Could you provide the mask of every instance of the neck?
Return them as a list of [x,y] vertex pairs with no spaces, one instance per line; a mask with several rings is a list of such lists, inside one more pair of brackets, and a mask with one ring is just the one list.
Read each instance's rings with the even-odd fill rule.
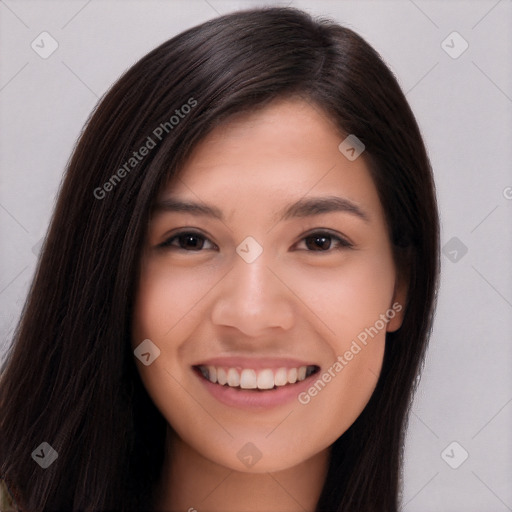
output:
[[239,472],[223,466],[205,458],[180,439],[168,427],[165,458],[156,500],[156,510],[190,512],[314,512],[326,478],[328,462],[328,448],[296,466],[275,472],[253,473]]

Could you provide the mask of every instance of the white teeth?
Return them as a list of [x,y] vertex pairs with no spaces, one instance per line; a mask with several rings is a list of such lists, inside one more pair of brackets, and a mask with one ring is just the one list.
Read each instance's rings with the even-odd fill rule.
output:
[[276,372],[274,376],[274,382],[276,386],[283,386],[287,384],[288,383],[287,378],[287,372],[286,368],[279,368]]
[[227,375],[224,369],[219,367],[218,369],[217,367],[217,382],[221,385],[225,385],[227,382]]
[[253,389],[257,388],[257,379],[256,372],[251,369],[245,369],[241,372],[240,381],[240,387],[244,389]]
[[288,370],[287,377],[288,382],[293,383],[295,383],[297,380],[297,373],[298,373],[296,368],[292,368]]
[[259,372],[257,379],[257,385],[258,389],[272,389],[274,386],[274,372],[270,369],[266,369]]
[[276,369],[263,369],[258,372],[253,369],[244,369],[217,367],[211,365],[207,366],[200,366],[199,369],[203,376],[212,383],[217,383],[221,385],[227,385],[234,388],[267,390],[302,381],[317,371],[319,367],[311,366],[303,366],[296,368],[288,368],[283,367]]
[[227,382],[230,387],[239,387],[240,383],[240,376],[237,370],[233,368],[228,369],[227,378]]

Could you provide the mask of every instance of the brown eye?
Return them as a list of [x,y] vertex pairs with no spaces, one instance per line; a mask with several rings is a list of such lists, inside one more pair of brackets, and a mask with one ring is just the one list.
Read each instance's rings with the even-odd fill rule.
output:
[[307,248],[311,250],[316,251],[320,250],[321,251],[329,249],[332,241],[330,236],[322,235],[319,236],[316,235],[305,238]]
[[205,244],[209,244],[214,247],[214,244],[201,234],[192,232],[181,232],[168,239],[158,246],[162,248],[199,252],[204,248],[213,248],[211,247],[205,247]]
[[194,234],[185,234],[177,237],[179,244],[180,248],[188,250],[199,250],[203,248],[204,242],[204,238]]
[[352,248],[353,244],[341,236],[330,233],[329,232],[319,231],[310,234],[302,239],[300,245],[303,241],[307,251],[312,252],[332,252],[332,250],[338,250],[346,248]]

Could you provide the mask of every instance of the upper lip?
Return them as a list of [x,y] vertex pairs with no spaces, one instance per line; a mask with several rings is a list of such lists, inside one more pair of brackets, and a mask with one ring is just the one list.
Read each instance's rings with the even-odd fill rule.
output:
[[252,369],[256,370],[267,369],[292,368],[298,368],[304,366],[320,366],[312,362],[309,362],[292,358],[283,358],[267,357],[259,358],[238,357],[234,356],[232,357],[216,357],[201,361],[201,362],[192,366],[210,366],[231,368]]

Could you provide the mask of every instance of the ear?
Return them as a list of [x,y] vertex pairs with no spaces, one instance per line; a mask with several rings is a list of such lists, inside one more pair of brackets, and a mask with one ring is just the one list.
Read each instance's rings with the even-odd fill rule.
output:
[[398,277],[395,283],[395,287],[392,300],[390,306],[390,311],[395,313],[393,317],[389,316],[390,319],[387,325],[386,332],[394,332],[400,329],[404,318],[408,287],[406,280],[403,278]]

